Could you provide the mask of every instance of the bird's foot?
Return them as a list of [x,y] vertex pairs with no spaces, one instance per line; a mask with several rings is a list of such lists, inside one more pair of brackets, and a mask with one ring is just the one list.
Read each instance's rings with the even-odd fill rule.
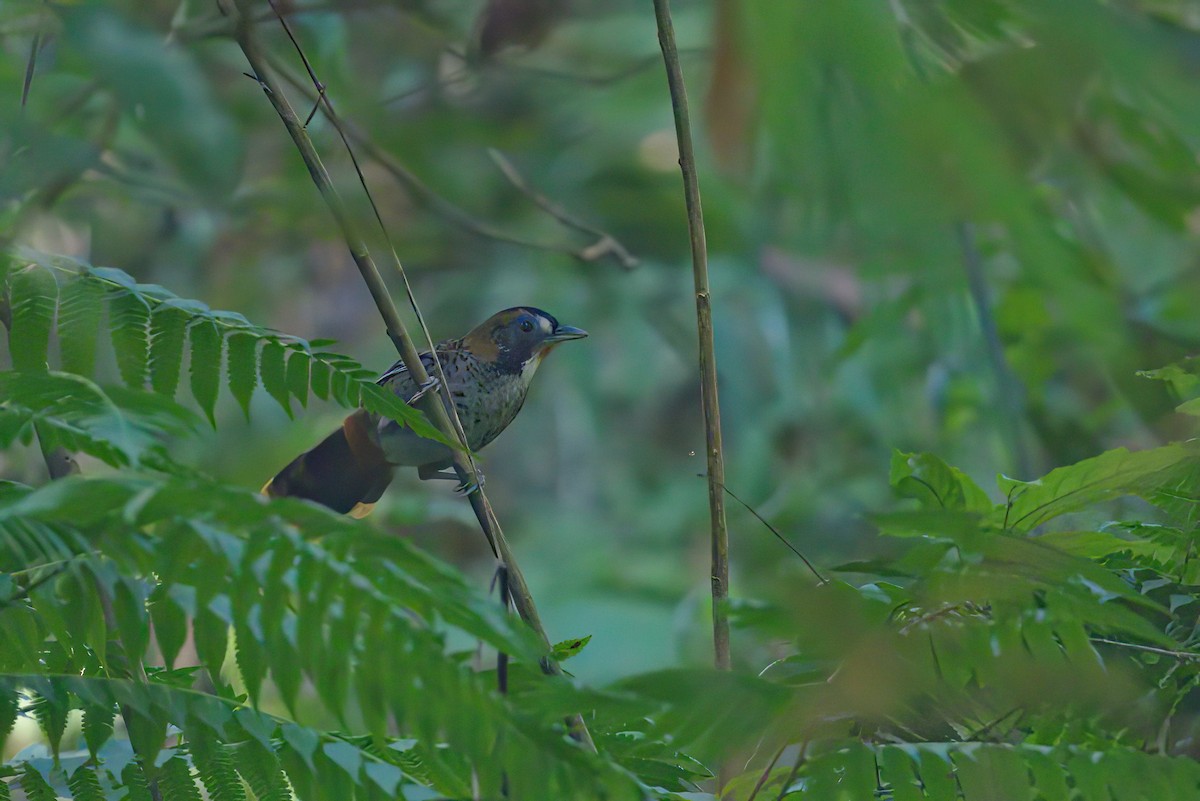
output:
[[416,393],[407,400],[410,406],[414,405],[422,399],[428,393],[438,388],[440,383],[438,377],[434,375],[430,375],[427,381],[420,385]]
[[483,489],[486,479],[482,470],[476,466],[475,480],[465,484],[461,483],[456,487],[455,492],[466,496]]
[[[418,471],[419,480],[451,480],[460,481],[457,473],[451,469],[437,469],[431,466],[419,466]],[[485,477],[481,468],[476,465],[476,472],[477,480],[464,483],[460,482],[454,491],[460,494],[468,495],[482,488],[485,483]]]

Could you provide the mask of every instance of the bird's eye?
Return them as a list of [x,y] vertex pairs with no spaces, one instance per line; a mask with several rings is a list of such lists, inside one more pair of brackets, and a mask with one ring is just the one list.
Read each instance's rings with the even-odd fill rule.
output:
[[522,332],[528,333],[534,330],[534,325],[532,321],[528,319],[525,319],[520,322],[519,327]]

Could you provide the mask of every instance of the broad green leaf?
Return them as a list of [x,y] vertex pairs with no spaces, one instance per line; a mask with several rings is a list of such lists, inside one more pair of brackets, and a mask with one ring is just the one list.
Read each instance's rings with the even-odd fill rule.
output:
[[1103,753],[1098,754],[1076,753],[1069,758],[1067,765],[1079,798],[1085,798],[1089,801],[1109,801],[1110,796],[1106,779],[1106,770],[1116,767],[1115,760],[1106,760]]
[[892,456],[890,483],[903,496],[917,499],[924,508],[982,513],[990,512],[994,505],[983,490],[961,471],[948,465],[940,459],[930,454],[908,454],[897,451]]
[[1120,448],[1069,466],[1056,469],[1034,482],[1006,481],[1003,486],[1009,499],[1007,506],[998,506],[992,518],[996,524],[1021,531],[1029,531],[1052,519],[1103,501],[1127,495],[1136,495],[1192,518],[1200,508],[1195,487],[1200,487],[1200,443],[1189,442],[1172,444],[1149,450],[1133,452]]
[[1163,381],[1169,385],[1177,397],[1191,399],[1200,389],[1200,357],[1190,357],[1158,369],[1137,371],[1137,375],[1149,379]]
[[1110,532],[1096,531],[1062,531],[1060,532],[1048,532],[1037,537],[1040,543],[1051,546],[1065,553],[1092,559],[1099,559],[1116,554],[1125,553],[1144,557],[1169,556],[1171,549],[1145,539],[1125,539]]
[[220,196],[232,189],[237,183],[240,142],[238,132],[225,109],[215,102],[209,81],[190,48],[162,47],[162,32],[135,27],[132,18],[113,9],[85,4],[64,7],[62,41],[71,58],[83,60],[83,67],[113,95],[131,125],[168,159],[176,171],[202,193]]
[[1064,768],[1048,755],[1035,749],[1025,749],[1024,756],[1033,778],[1033,784],[1043,801],[1068,801],[1070,793]]
[[920,749],[919,765],[919,774],[925,794],[925,798],[929,801],[957,801],[959,796],[954,767],[947,755],[936,753],[933,749]]
[[556,644],[552,648],[551,658],[557,661],[562,661],[576,655],[582,651],[590,641],[593,636],[587,635],[581,638],[566,640]]
[[894,801],[921,801],[924,797],[917,782],[914,759],[901,748],[884,746],[879,753],[882,781],[890,787]]

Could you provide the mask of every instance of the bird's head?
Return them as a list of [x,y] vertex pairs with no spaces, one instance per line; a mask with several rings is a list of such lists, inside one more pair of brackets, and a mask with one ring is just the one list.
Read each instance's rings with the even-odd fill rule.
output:
[[494,314],[464,337],[464,345],[479,358],[494,364],[503,371],[530,375],[542,358],[555,346],[565,341],[588,337],[587,332],[575,327],[560,324],[553,316],[544,311],[531,307],[514,307]]

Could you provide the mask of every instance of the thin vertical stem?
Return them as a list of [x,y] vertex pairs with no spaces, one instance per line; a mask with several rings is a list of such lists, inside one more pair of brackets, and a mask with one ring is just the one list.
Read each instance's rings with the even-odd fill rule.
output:
[[706,243],[700,194],[693,150],[686,91],[680,66],[668,0],[654,0],[659,42],[663,55],[674,116],[685,197],[692,261],[697,320],[702,397],[706,434],[706,455],[711,534],[711,582],[713,607],[714,662],[717,669],[728,670],[731,665],[728,618],[726,604],[729,589],[728,536],[724,499],[724,469],[710,289],[708,276]]

